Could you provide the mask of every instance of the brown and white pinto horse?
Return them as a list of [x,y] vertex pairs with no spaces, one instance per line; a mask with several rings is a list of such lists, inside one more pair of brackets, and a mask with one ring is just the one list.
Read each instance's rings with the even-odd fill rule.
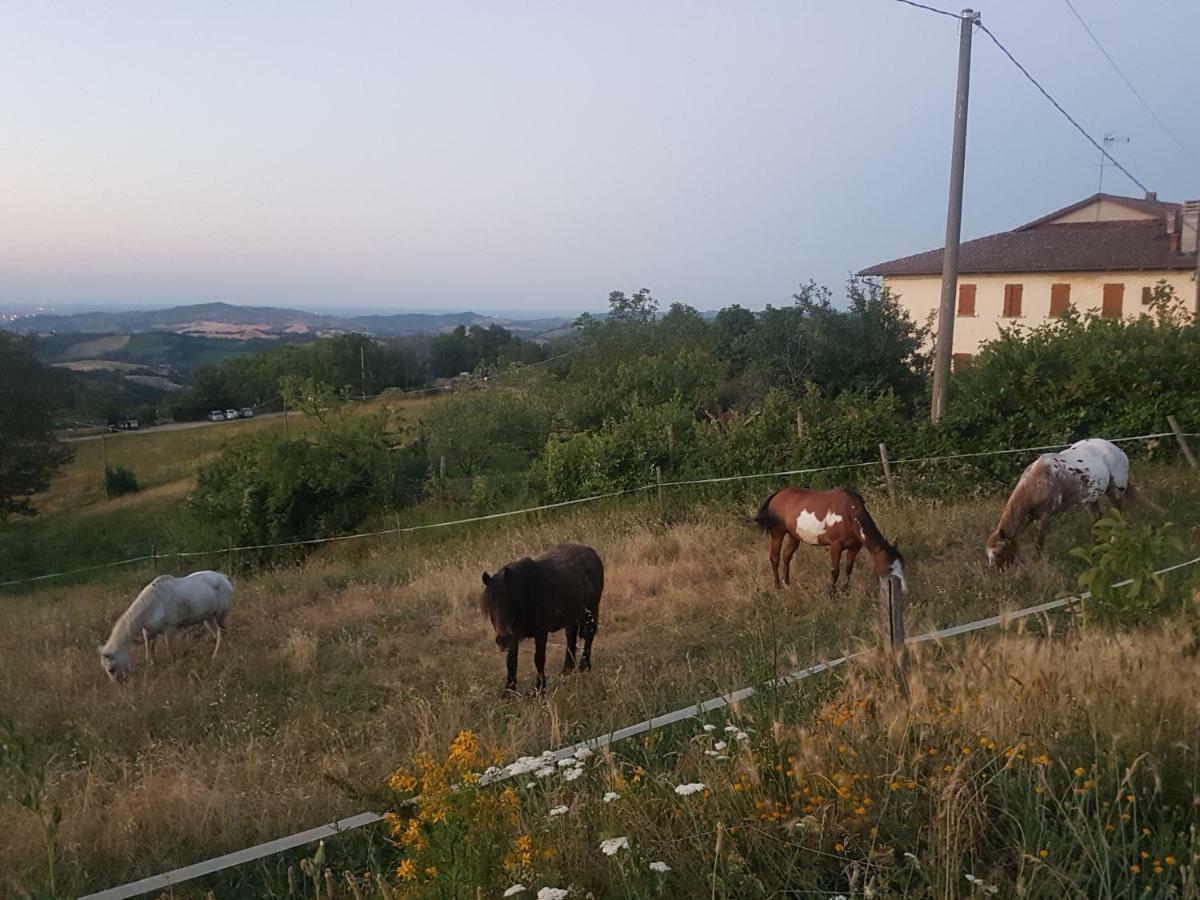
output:
[[770,557],[776,588],[781,588],[779,569],[782,547],[783,581],[790,585],[790,561],[800,543],[830,546],[832,577],[831,591],[836,589],[842,554],[847,553],[845,576],[848,584],[858,552],[865,547],[872,556],[874,573],[879,579],[894,575],[899,578],[903,592],[908,593],[903,568],[903,558],[895,546],[884,538],[868,512],[860,494],[848,488],[820,491],[789,487],[773,493],[762,505],[753,520],[771,537]]

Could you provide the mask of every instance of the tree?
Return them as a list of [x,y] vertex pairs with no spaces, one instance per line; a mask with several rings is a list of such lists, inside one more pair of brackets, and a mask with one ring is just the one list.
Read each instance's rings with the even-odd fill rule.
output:
[[73,449],[57,440],[53,432],[54,412],[66,402],[67,388],[64,377],[60,373],[41,364],[32,354],[31,341],[0,331],[0,523],[15,515],[31,516],[37,514],[30,497],[47,488],[53,475],[73,458]]

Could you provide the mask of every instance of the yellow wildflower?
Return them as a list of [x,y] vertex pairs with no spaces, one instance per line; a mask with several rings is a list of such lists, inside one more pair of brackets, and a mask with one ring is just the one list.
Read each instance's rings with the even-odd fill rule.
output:
[[403,770],[398,770],[389,778],[388,785],[394,791],[405,793],[410,792],[416,788],[418,782],[416,778]]
[[416,866],[412,859],[405,858],[401,862],[396,869],[396,874],[399,879],[406,881],[414,880],[416,876]]
[[840,842],[834,844],[836,852],[845,852],[845,845]]
[[1142,871],[1140,865],[1135,864],[1130,866],[1130,872],[1134,874],[1138,874]]
[[1160,865],[1155,865],[1153,868],[1153,872],[1156,874],[1163,874],[1164,868]]
[[1039,850],[1038,854],[1040,858],[1044,859],[1049,856],[1049,850],[1044,848]]
[[1176,858],[1172,855],[1168,855],[1165,857],[1165,861],[1168,866],[1174,866],[1177,862]]
[[1040,766],[1048,766],[1052,759],[1046,754],[1043,753],[1033,758],[1033,762]]
[[438,870],[436,866],[428,866],[424,871],[426,876],[431,879],[436,878],[438,874]]
[[1085,773],[1085,769],[1082,767],[1077,767],[1073,770],[1073,774],[1077,777],[1081,776]]

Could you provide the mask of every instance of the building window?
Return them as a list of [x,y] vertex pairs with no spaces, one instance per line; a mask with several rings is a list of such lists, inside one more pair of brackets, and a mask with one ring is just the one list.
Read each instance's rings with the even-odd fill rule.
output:
[[1149,286],[1142,287],[1141,302],[1143,306],[1147,306],[1151,303],[1153,295],[1153,288]]
[[1006,284],[1004,287],[1004,298],[1003,311],[1002,315],[1009,318],[1022,316],[1022,302],[1023,284]]
[[1070,283],[1056,283],[1051,286],[1050,306],[1049,313],[1050,317],[1060,317],[1064,315],[1070,307]]
[[959,371],[969,366],[973,354],[967,353],[954,353],[952,356],[952,371]]
[[1111,283],[1103,285],[1101,316],[1107,318],[1120,318],[1123,313],[1123,305],[1124,283]]
[[976,312],[975,302],[976,298],[976,284],[960,284],[958,290],[958,301],[957,316],[974,316]]

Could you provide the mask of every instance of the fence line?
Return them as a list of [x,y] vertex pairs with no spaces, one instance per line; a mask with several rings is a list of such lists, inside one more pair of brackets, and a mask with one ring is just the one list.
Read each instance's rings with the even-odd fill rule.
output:
[[[281,549],[379,537],[461,525],[549,510],[658,489],[660,485],[656,482],[548,504],[440,522],[319,538],[188,551],[174,551],[145,555],[87,567],[0,582],[0,588],[73,575],[96,570],[134,564],[152,559],[178,559],[271,549]],[[662,488],[810,474],[837,470],[880,466],[879,459],[868,461],[768,472],[662,482]],[[938,461],[1061,449],[1069,444],[1050,445],[891,460],[892,465]],[[1174,431],[1109,439],[1115,443],[1174,437]],[[1200,437],[1200,433],[1183,433],[1183,437]]]
[[[121,900],[158,890],[167,890],[180,883],[270,856],[355,829],[380,822],[384,816],[373,812],[364,812],[337,821],[133,882],[84,896],[79,900]],[[760,692],[794,685],[805,679],[830,670],[875,651],[866,649],[793,671],[761,684],[714,697],[559,749],[550,755],[555,760],[561,760],[583,749],[596,750],[622,740],[739,703]],[[1087,591],[1040,604],[908,638],[906,643],[915,644],[938,640],[1009,623],[1020,619],[1078,603],[1091,598],[1092,594]],[[1155,575],[1162,575],[1200,563],[1197,557],[1157,570]],[[510,765],[484,783],[493,784],[518,776]],[[1129,585],[1133,579],[1126,579],[1112,584],[1114,588]]]

